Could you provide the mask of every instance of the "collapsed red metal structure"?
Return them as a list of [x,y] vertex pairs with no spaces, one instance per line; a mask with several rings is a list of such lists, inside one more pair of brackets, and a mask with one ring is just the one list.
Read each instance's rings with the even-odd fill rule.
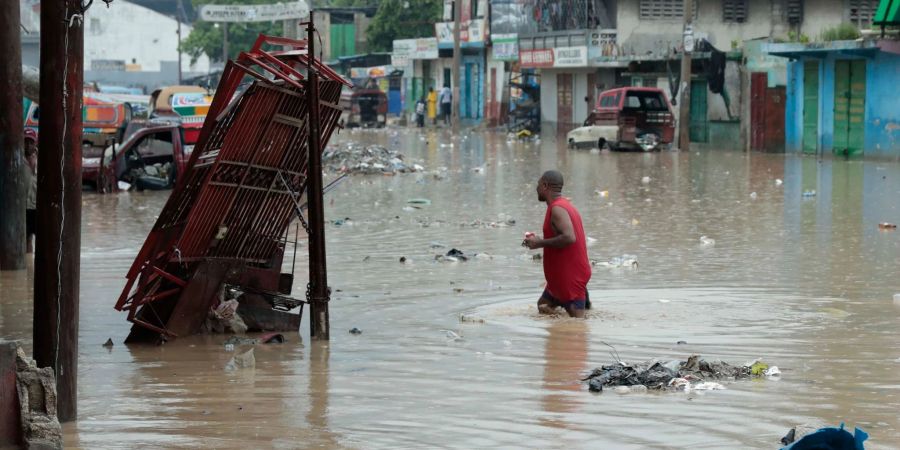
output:
[[[253,48],[227,63],[186,173],[179,176],[176,186],[127,275],[127,281],[115,308],[128,311],[128,320],[134,323],[129,340],[165,339],[197,333],[225,283],[265,295],[272,307],[283,310],[302,305],[301,301],[286,301],[281,270],[289,226],[296,214],[302,219],[300,200],[308,185],[309,147],[323,149],[338,125],[340,114],[338,104],[342,87],[352,85],[309,53],[306,41],[260,35]],[[318,111],[310,111],[309,95],[318,96]],[[278,46],[280,50],[264,50],[264,45]],[[311,132],[320,138],[311,144]],[[310,80],[318,80],[313,88]]]

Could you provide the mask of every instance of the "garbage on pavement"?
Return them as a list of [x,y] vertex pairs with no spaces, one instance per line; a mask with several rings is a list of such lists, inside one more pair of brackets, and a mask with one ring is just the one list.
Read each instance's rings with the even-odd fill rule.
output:
[[[629,387],[630,392],[636,392],[634,386],[642,386],[648,389],[687,392],[701,390],[721,390],[726,388],[718,381],[730,381],[763,377],[765,370],[770,367],[758,360],[739,366],[733,365],[717,360],[704,360],[698,355],[692,355],[685,361],[674,360],[666,362],[655,360],[637,364],[629,364],[621,361],[595,369],[588,377],[582,380],[588,382],[590,392],[602,392],[605,388]],[[624,388],[616,392],[626,393]]]
[[421,165],[406,162],[403,155],[397,151],[378,145],[364,145],[357,142],[345,142],[339,145],[330,146],[323,152],[323,164],[332,172],[359,174],[388,174],[421,172],[425,169]]

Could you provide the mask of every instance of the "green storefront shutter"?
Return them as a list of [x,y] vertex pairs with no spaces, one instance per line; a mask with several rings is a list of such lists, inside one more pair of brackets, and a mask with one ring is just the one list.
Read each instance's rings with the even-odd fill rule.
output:
[[810,154],[816,154],[818,149],[818,144],[819,96],[819,61],[804,61],[803,108],[803,138],[802,143],[803,153]]
[[691,85],[690,112],[689,133],[690,142],[704,143],[709,142],[708,116],[707,93],[708,89],[706,80],[692,80]]
[[833,152],[838,155],[850,156],[860,156],[863,152],[865,122],[866,60],[837,60],[835,66],[834,135]]

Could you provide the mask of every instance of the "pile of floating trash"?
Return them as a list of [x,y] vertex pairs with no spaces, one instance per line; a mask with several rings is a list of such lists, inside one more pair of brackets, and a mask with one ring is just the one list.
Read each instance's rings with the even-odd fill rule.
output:
[[777,377],[781,374],[777,367],[768,365],[758,360],[753,361],[741,366],[736,366],[717,360],[709,361],[700,359],[700,355],[692,355],[685,361],[674,360],[666,362],[652,361],[641,364],[630,364],[619,362],[596,369],[586,378],[582,380],[588,382],[590,392],[600,392],[611,387],[616,393],[643,392],[649,390],[664,390],[688,392],[702,390],[721,390],[726,388],[717,381],[731,381],[763,377]]
[[357,142],[345,142],[338,146],[328,146],[323,154],[323,162],[329,171],[341,173],[384,174],[423,172],[425,168],[418,164],[410,164],[404,161],[404,156],[395,150],[391,150],[379,145],[364,145]]

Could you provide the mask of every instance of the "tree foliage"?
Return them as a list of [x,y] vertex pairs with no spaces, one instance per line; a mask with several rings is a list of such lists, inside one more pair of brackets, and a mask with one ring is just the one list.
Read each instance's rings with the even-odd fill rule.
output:
[[400,39],[424,37],[435,37],[434,24],[441,19],[443,0],[382,0],[367,30],[367,35],[370,51],[391,51],[394,39]]
[[[211,22],[196,21],[194,25],[192,31],[181,43],[181,50],[190,56],[193,64],[203,54],[208,55],[211,60],[222,61],[223,57],[224,31],[225,24],[218,25]],[[245,23],[228,23],[228,43],[229,58],[234,58],[239,52],[247,50],[252,46],[259,34],[283,35],[283,26],[281,21],[275,22]],[[272,0],[191,0],[195,10],[206,4],[238,4],[242,5],[255,4],[266,4],[277,3]]]

